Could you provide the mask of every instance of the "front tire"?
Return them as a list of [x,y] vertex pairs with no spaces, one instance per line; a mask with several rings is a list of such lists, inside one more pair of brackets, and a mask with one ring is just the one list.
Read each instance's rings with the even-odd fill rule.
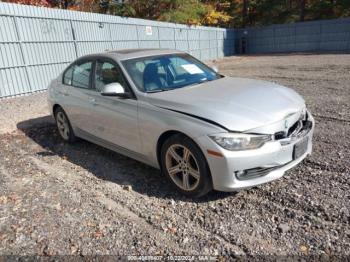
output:
[[55,110],[55,115],[56,125],[60,135],[63,140],[69,143],[72,143],[76,141],[76,137],[70,123],[68,118],[66,114],[62,108],[60,107]]
[[180,134],[179,135],[175,135],[166,140],[161,149],[161,167],[163,172],[175,188],[183,194],[190,197],[200,197],[212,190],[212,181],[208,165],[202,152],[198,146],[189,138]]

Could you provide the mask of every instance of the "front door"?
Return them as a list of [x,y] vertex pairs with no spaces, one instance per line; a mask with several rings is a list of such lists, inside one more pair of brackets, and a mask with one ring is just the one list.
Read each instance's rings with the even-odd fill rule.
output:
[[89,131],[92,135],[116,145],[132,151],[139,152],[141,146],[138,125],[138,103],[136,99],[131,96],[131,98],[127,98],[104,96],[101,95],[101,90],[105,85],[118,82],[124,87],[125,91],[131,94],[131,90],[119,67],[115,62],[108,60],[97,60],[93,76],[92,90],[91,91],[88,99],[90,102],[90,111],[92,122],[88,125],[92,127]]

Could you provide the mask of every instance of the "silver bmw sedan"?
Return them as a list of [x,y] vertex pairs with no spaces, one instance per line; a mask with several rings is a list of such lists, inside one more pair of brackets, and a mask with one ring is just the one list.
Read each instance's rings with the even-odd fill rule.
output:
[[312,150],[312,138],[314,127],[313,117],[306,108],[304,99],[291,89],[273,83],[257,80],[224,76],[188,54],[179,51],[159,49],[129,49],[85,56],[78,59],[66,68],[60,76],[52,81],[48,89],[48,100],[51,111],[55,119],[59,133],[66,142],[73,142],[79,137],[130,157],[160,169],[165,176],[183,194],[193,197],[202,196],[213,189],[223,191],[235,191],[259,185],[282,177],[286,171],[301,162]]

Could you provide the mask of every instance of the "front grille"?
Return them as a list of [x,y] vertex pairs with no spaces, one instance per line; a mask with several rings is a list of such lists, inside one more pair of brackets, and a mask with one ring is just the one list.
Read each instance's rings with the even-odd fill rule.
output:
[[289,137],[293,135],[293,134],[297,134],[303,126],[303,121],[298,121],[290,127],[287,133],[287,137]]
[[312,127],[312,122],[308,120],[308,115],[306,114],[305,118],[297,121],[286,131],[279,131],[274,134],[274,139],[276,140],[280,140],[288,138],[299,137],[307,131],[308,132]]
[[283,131],[278,131],[280,132],[276,132],[274,135],[275,140],[279,140],[285,138],[286,137],[286,133]]

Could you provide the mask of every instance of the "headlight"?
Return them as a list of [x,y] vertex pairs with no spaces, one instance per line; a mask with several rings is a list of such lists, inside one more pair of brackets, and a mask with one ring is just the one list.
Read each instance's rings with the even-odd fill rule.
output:
[[214,140],[217,144],[224,148],[228,150],[234,151],[245,150],[256,149],[262,147],[267,141],[271,141],[272,139],[271,135],[256,135],[244,134],[226,133],[222,133],[224,134],[211,135],[210,138]]

